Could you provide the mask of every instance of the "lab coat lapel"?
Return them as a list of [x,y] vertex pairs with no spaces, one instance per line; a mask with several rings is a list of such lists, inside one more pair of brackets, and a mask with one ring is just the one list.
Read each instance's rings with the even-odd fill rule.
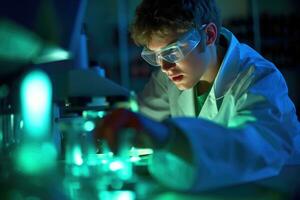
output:
[[195,117],[195,109],[194,94],[193,89],[190,89],[182,91],[180,95],[179,94],[178,99],[177,101],[180,108],[180,109],[185,116]]
[[218,109],[216,99],[214,94],[215,94],[214,88],[212,87],[211,91],[210,91],[204,104],[200,112],[198,117],[200,117],[208,119],[212,119],[217,115],[218,111]]

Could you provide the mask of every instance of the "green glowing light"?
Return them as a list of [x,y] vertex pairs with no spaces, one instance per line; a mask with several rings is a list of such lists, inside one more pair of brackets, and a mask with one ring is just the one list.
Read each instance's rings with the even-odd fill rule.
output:
[[92,151],[89,153],[88,153],[86,161],[87,159],[87,165],[90,166],[97,166],[99,164],[99,160],[96,154],[95,153],[96,150],[94,148],[93,151]]
[[148,155],[153,154],[153,149],[147,148],[138,148],[132,147],[129,152],[129,155],[135,157],[133,156],[137,156]]
[[83,111],[82,114],[83,117],[86,118],[99,118],[97,117],[102,118],[105,116],[106,112],[104,111]]
[[138,112],[139,108],[137,102],[134,100],[130,100],[130,107],[131,111],[136,112]]
[[49,132],[51,119],[52,88],[51,81],[45,73],[41,71],[33,71],[25,76],[22,82],[21,89],[21,100],[22,114],[23,116],[25,133],[30,136],[34,137],[38,137],[45,136]]
[[130,180],[128,179],[132,178],[132,164],[128,159],[128,158],[123,157],[125,158],[120,158],[113,160],[115,161],[110,162],[108,166],[111,171],[115,172],[115,173],[121,181],[122,180]]
[[24,121],[22,120],[21,120],[19,125],[20,129],[23,129],[24,125]]
[[83,163],[83,161],[80,154],[75,154],[75,163],[78,165],[82,165]]
[[102,164],[107,164],[108,162],[108,160],[104,159],[102,160],[101,161]]
[[56,47],[52,47],[48,46],[47,48],[43,49],[43,50],[39,56],[34,60],[34,63],[37,64],[51,62],[62,60],[65,60],[70,58],[70,53],[60,48]]
[[10,124],[12,131],[14,128],[14,115],[12,113],[10,116]]
[[130,106],[131,111],[136,112],[138,112],[139,108],[138,104],[136,98],[137,100],[136,95],[132,90],[130,93],[131,96],[129,104],[130,103],[129,107]]
[[84,124],[84,130],[88,132],[92,131],[93,129],[94,131],[95,126],[94,122],[90,121],[86,121]]
[[102,159],[103,158],[109,157],[110,158],[114,156],[113,152],[109,152],[101,154],[96,154],[98,158]]
[[80,166],[81,165],[83,164],[82,154],[80,148],[79,147],[75,147],[74,150],[73,154],[74,158],[74,160],[75,164]]
[[137,162],[141,160],[141,158],[136,156],[132,157],[130,159],[131,162]]
[[50,170],[54,167],[56,162],[57,152],[53,144],[49,143],[37,144],[31,144],[27,143],[29,144],[24,144],[18,149],[16,159],[15,158],[17,169],[18,167],[21,172],[28,174],[34,175],[42,173],[46,171],[46,170]]
[[113,171],[117,171],[124,168],[124,166],[122,162],[118,161],[114,161],[110,163],[109,166],[110,170]]
[[90,176],[90,173],[87,165],[83,165],[79,166],[78,165],[74,165],[70,168],[71,170],[71,172],[73,176],[78,177],[86,177]]
[[103,118],[104,117],[106,113],[104,111],[100,111],[97,113],[98,117]]
[[108,153],[100,154],[96,154],[98,161],[99,159],[102,164],[107,164],[110,160],[114,159],[111,157],[113,157],[113,153],[111,152],[106,152]]
[[71,168],[72,175],[76,177],[79,177],[80,175],[80,168],[77,166],[75,166]]
[[89,170],[87,165],[86,165],[82,167],[81,172],[83,176],[88,177],[90,174]]
[[131,191],[121,190],[123,191],[103,191],[99,192],[99,196],[98,194],[99,199],[103,199],[118,200],[132,200],[136,199],[135,193]]

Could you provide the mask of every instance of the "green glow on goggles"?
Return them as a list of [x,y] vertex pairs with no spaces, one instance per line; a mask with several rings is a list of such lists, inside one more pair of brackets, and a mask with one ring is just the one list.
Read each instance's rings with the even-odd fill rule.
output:
[[179,62],[185,58],[188,54],[194,50],[199,43],[200,43],[201,39],[200,31],[204,29],[206,26],[206,24],[203,24],[199,30],[193,28],[186,33],[181,37],[180,37],[178,41],[167,46],[156,52],[148,49],[145,46],[141,54],[142,58],[151,65],[156,66],[160,66],[162,62],[162,60],[164,60],[170,63],[175,63]]

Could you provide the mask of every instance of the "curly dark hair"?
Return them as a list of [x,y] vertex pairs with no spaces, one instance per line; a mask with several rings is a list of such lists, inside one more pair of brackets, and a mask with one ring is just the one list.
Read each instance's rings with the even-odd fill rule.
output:
[[218,42],[221,23],[220,12],[216,4],[215,0],[143,0],[136,10],[135,18],[131,27],[131,35],[134,41],[138,45],[147,46],[151,39],[152,35],[157,35],[161,37],[165,37],[174,32],[181,30],[187,30],[193,27],[198,28],[203,24],[206,24],[212,22],[217,26],[218,32],[217,42]]

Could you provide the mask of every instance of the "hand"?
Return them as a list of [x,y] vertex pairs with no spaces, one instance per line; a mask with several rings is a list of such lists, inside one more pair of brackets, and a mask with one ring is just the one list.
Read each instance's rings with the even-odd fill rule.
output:
[[117,109],[112,112],[108,115],[103,118],[96,128],[94,134],[96,140],[101,139],[106,140],[110,148],[115,152],[117,151],[119,138],[120,137],[119,133],[125,129],[129,129],[133,130],[134,134],[132,142],[133,142],[133,145],[145,145],[152,148],[161,144],[165,142],[168,138],[169,134],[167,126],[162,123],[152,120],[140,114],[132,112],[128,110],[124,109]]

